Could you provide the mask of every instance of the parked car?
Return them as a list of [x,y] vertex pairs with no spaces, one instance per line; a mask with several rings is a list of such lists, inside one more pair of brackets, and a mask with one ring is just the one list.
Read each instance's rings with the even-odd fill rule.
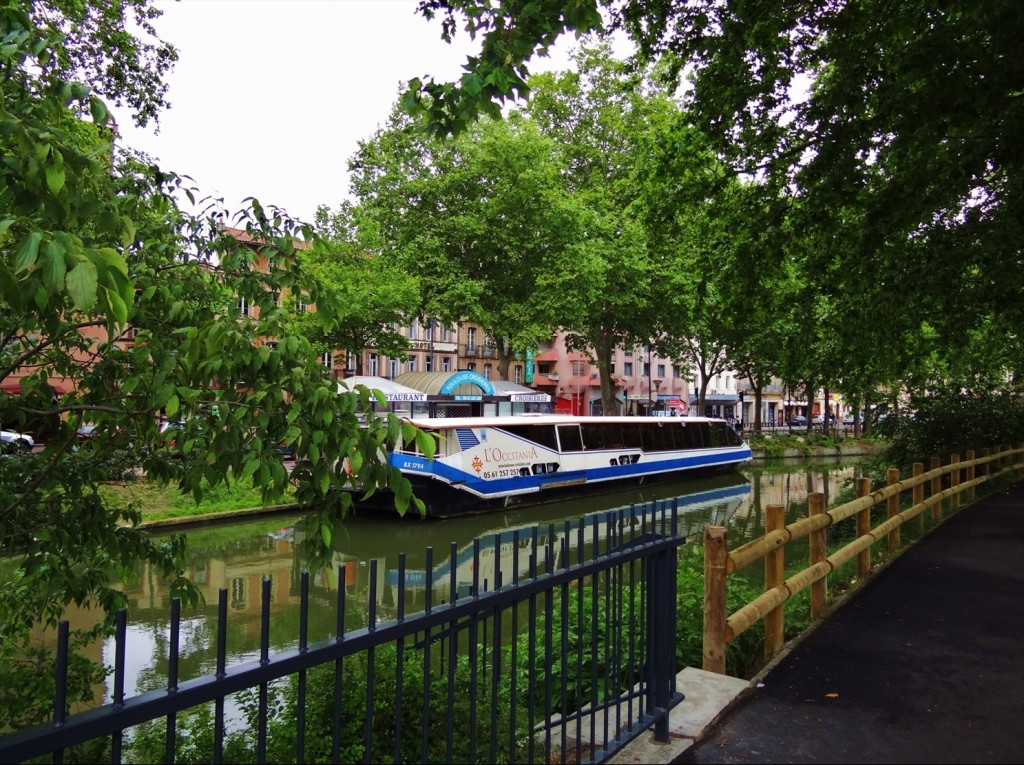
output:
[[94,437],[96,428],[96,424],[90,423],[84,423],[78,428],[77,435],[78,441],[83,441],[88,440]]
[[295,444],[288,445],[282,442],[280,445],[274,448],[274,452],[286,459],[294,459],[296,455]]
[[16,431],[0,430],[0,450],[6,453],[26,452],[32,449],[35,444],[34,439],[30,435]]
[[801,415],[796,415],[789,418],[788,425],[791,427],[807,427],[807,420],[805,416]]

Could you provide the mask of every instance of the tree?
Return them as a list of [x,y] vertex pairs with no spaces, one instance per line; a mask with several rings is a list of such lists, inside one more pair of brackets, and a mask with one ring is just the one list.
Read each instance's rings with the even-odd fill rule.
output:
[[686,73],[686,97],[699,127],[734,170],[764,180],[774,195],[798,197],[802,228],[843,243],[842,249],[821,249],[803,261],[808,280],[819,271],[870,274],[873,281],[859,280],[858,298],[868,303],[898,294],[904,324],[930,322],[945,350],[952,353],[997,315],[1017,329],[1022,325],[1024,196],[1017,189],[1024,159],[1019,140],[1024,121],[1019,95],[1024,78],[1024,64],[1016,53],[1023,23],[1015,0],[981,3],[959,0],[939,6],[920,0],[893,5],[885,2],[743,4],[705,0],[695,2],[615,0],[577,4],[566,14],[564,2],[541,0],[524,6],[465,0],[434,0],[420,4],[421,13],[445,18],[445,35],[456,33],[461,19],[468,34],[482,36],[481,54],[471,59],[459,84],[411,81],[403,103],[437,133],[456,132],[496,103],[523,94],[527,60],[566,31],[623,30],[636,42],[639,60],[661,60],[672,83]]
[[652,86],[649,80],[613,57],[608,44],[592,43],[581,46],[574,57],[576,71],[533,76],[529,81],[533,97],[526,110],[547,137],[554,139],[567,167],[565,176],[569,189],[585,213],[584,224],[574,248],[577,261],[591,263],[592,279],[573,286],[582,299],[575,314],[567,314],[563,322],[567,347],[591,354],[600,374],[603,412],[618,412],[613,379],[613,352],[617,346],[632,347],[654,345],[660,335],[658,295],[668,266],[643,222],[636,200],[643,193],[637,182],[638,168],[647,161],[651,135],[676,110],[665,94]]
[[[248,242],[227,234],[217,216],[187,215],[174,204],[175,193],[195,194],[181,180],[132,155],[112,156],[106,106],[86,86],[63,79],[68,67],[54,63],[70,46],[53,29],[68,27],[74,15],[41,31],[20,7],[0,7],[0,81],[4,81],[0,109],[0,273],[0,382],[0,418],[7,427],[42,418],[50,427],[42,452],[0,459],[0,555],[6,562],[0,598],[0,686],[15,692],[38,674],[39,651],[20,653],[33,626],[54,624],[69,603],[98,606],[100,621],[126,602],[117,584],[141,559],[169,578],[174,592],[193,603],[198,593],[183,576],[183,537],[157,541],[139,527],[138,509],[109,502],[98,488],[114,474],[106,455],[116,449],[158,481],[173,482],[199,500],[207,486],[231,480],[251,481],[271,503],[294,481],[299,502],[310,508],[307,562],[314,569],[331,559],[331,537],[351,503],[353,480],[368,491],[388,484],[401,511],[410,503],[409,484],[381,460],[380,449],[402,430],[394,417],[362,424],[356,410],[368,402],[368,392],[338,396],[307,340],[286,335],[288,316],[274,301],[279,293],[307,294],[330,314],[334,297],[300,268],[296,242],[315,239],[313,232],[254,200],[236,219]],[[5,705],[0,727],[30,722],[40,711],[21,699]],[[283,441],[295,443],[307,461],[289,474],[273,449]],[[187,422],[172,447],[158,431],[160,414]],[[89,448],[75,449],[77,426],[87,420],[98,425]],[[253,318],[239,314],[241,300],[259,309]],[[354,478],[340,467],[347,454]],[[262,341],[271,336],[281,339],[275,349]],[[17,393],[7,385],[17,375]]]
[[528,121],[515,116],[506,121],[484,121],[452,143],[425,139],[413,140],[396,114],[391,124],[364,143],[350,163],[360,240],[383,261],[420,276],[423,312],[452,324],[465,319],[482,327],[497,348],[499,377],[506,380],[511,359],[551,335],[586,294],[590,265],[575,251],[580,215],[564,184],[556,148]]
[[[296,314],[291,317],[292,330],[307,338],[320,353],[332,353],[339,350],[356,359],[356,374],[362,375],[362,350],[371,348],[388,357],[403,358],[409,346],[408,339],[397,330],[397,326],[406,324],[418,312],[420,293],[419,281],[415,276],[368,254],[350,240],[336,240],[300,251],[299,258],[306,271],[319,281],[322,287],[334,293],[340,313],[329,318],[321,310]],[[349,223],[337,219],[345,213],[343,207],[332,222],[320,221],[334,232],[348,233]],[[331,215],[324,209],[322,215]]]

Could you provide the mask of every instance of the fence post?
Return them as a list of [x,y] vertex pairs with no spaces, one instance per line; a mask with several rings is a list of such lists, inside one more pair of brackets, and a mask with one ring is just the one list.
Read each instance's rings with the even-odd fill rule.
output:
[[[779,605],[764,615],[764,630],[765,634],[764,657],[766,661],[775,656],[782,648],[784,629],[784,605]],[[785,547],[781,546],[766,553],[764,560],[764,586],[765,592],[784,583]],[[765,530],[766,534],[785,527],[784,509],[782,505],[769,504],[766,508],[766,519]]]
[[[932,518],[933,522],[937,522],[941,519],[942,507],[941,501],[932,506]],[[931,495],[939,494],[941,490],[941,477],[935,477],[931,479]],[[931,459],[931,470],[935,470],[941,468],[941,462],[939,457],[933,456]]]
[[703,670],[722,674],[726,673],[726,640],[725,636],[726,622],[727,537],[725,527],[717,526],[706,526],[704,532],[704,548],[705,552],[704,569],[705,588],[704,603]]
[[[858,579],[862,579],[869,574],[871,566],[871,550],[870,546],[859,552],[857,556],[856,575]],[[857,534],[858,539],[870,533],[871,523],[870,515],[871,507],[858,511],[856,518]],[[865,497],[871,494],[870,478],[863,477],[857,479],[857,497]]]
[[[912,493],[913,497],[912,501],[914,506],[920,505],[924,500],[924,487],[923,482],[919,482],[914,485]],[[924,474],[924,467],[923,463],[915,462],[912,469],[912,474],[915,478]],[[924,532],[924,514],[923,509],[917,515],[919,532]]]
[[652,706],[651,711],[657,710],[664,713],[659,716],[654,725],[654,740],[666,744],[669,739],[669,710],[674,682],[676,619],[675,567],[673,563],[673,551],[666,549],[649,558],[648,563],[650,593],[648,599],[648,691]]
[[[968,482],[972,482],[975,477],[975,467],[973,464],[969,464],[966,470],[966,478]],[[975,458],[975,454],[974,450],[968,450],[966,453],[966,459],[968,463],[972,463]],[[975,489],[972,485],[968,490],[968,501],[973,502],[975,499]]]
[[957,466],[950,472],[951,482],[951,487],[953,490],[951,498],[951,511],[955,511],[959,509],[960,505],[960,496],[958,488],[960,483],[960,470],[958,466],[960,462],[959,454],[952,454],[950,460],[950,465]]
[[[812,583],[810,597],[810,616],[813,621],[820,618],[824,613],[827,602],[827,578],[821,578]],[[825,560],[827,551],[827,527],[811,532],[809,539],[809,563],[813,566]],[[808,496],[809,517],[813,517],[825,513],[825,504],[824,493],[816,492]]]
[[[901,540],[899,526],[887,534],[887,545],[889,554],[894,554],[899,551]],[[900,502],[900,494],[896,493],[888,498],[887,507],[887,518],[891,519],[899,514]],[[892,486],[900,481],[900,471],[896,468],[889,468],[887,471],[887,485]]]
[[982,457],[986,459],[984,463],[981,467],[981,475],[987,479],[990,475],[991,471],[991,462],[986,460],[991,454],[991,448],[984,448],[982,451]]

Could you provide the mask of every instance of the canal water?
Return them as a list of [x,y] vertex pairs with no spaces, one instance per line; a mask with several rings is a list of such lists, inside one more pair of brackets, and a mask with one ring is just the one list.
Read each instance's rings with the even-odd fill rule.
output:
[[[824,492],[828,508],[852,498],[852,480],[861,475],[861,459],[835,457],[802,461],[786,460],[750,465],[733,474],[666,483],[546,505],[451,519],[400,518],[395,514],[355,514],[345,521],[343,533],[333,539],[334,565],[310,578],[309,643],[334,636],[339,581],[345,586],[346,630],[365,626],[372,593],[377,621],[394,617],[400,553],[404,553],[405,613],[422,610],[427,581],[433,583],[432,603],[446,602],[454,574],[456,590],[464,593],[473,582],[484,583],[496,571],[511,572],[511,558],[520,554],[534,526],[558,534],[590,514],[677,497],[681,528],[691,544],[700,542],[705,525],[726,525],[729,548],[764,534],[764,509],[771,504],[784,505],[788,523],[806,515],[807,493]],[[181,611],[179,675],[181,681],[215,671],[216,612],[220,589],[226,589],[228,602],[227,643],[229,665],[259,657],[260,645],[262,581],[271,580],[270,651],[297,646],[300,578],[305,565],[297,549],[305,528],[301,515],[274,515],[207,526],[188,531],[188,574],[206,598],[206,606]],[[129,600],[127,693],[163,688],[167,677],[170,595],[155,571],[143,568],[124,588]],[[102,647],[103,658],[109,666],[114,649],[113,640]],[[426,571],[427,548],[431,548],[431,575]],[[577,534],[566,533],[566,544],[571,547]],[[474,557],[474,543],[481,553]]]

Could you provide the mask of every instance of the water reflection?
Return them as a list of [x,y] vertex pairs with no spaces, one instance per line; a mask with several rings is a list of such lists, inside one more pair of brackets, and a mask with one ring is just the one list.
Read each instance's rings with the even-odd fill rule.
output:
[[[609,530],[607,523],[591,514],[656,500],[663,502],[678,497],[681,528],[691,542],[697,542],[705,525],[726,525],[731,548],[763,533],[764,507],[781,503],[793,521],[806,513],[806,496],[811,491],[825,492],[827,505],[833,507],[845,482],[857,475],[856,461],[833,459],[776,468],[751,468],[730,475],[638,488],[555,504],[445,520],[366,514],[351,516],[334,540],[334,566],[310,578],[309,642],[334,637],[340,575],[346,603],[345,630],[364,626],[372,598],[377,619],[394,617],[399,586],[399,553],[404,553],[405,613],[423,609],[429,584],[432,604],[447,602],[453,590],[461,596],[474,586],[507,583],[513,571],[525,574],[529,569],[531,529],[540,525],[538,555],[558,554],[563,538],[572,560],[581,537],[586,545],[601,544]],[[228,592],[227,650],[230,664],[259,656],[262,581],[271,581],[271,650],[280,650],[297,644],[300,576],[304,567],[297,550],[305,528],[301,516],[280,516],[190,530],[188,574],[206,597],[206,607],[183,611],[179,672],[182,681],[215,669],[216,606],[221,588]],[[154,571],[143,568],[135,580],[124,585],[129,599],[129,661],[126,691],[160,688],[167,678],[169,594]],[[582,536],[576,531],[581,519],[587,518]],[[112,658],[112,642],[103,652]],[[474,544],[480,546],[474,567]],[[428,567],[427,548],[432,548]]]

